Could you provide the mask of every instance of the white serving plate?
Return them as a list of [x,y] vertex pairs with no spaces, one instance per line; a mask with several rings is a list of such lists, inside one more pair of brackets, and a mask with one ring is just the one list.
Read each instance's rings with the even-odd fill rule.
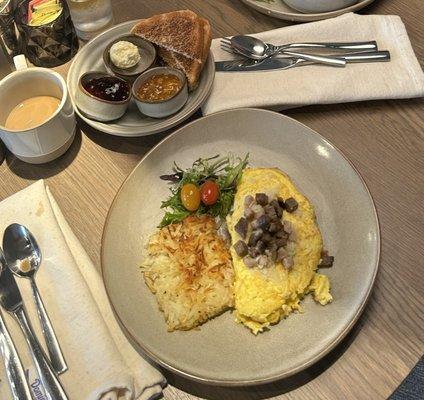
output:
[[143,116],[139,111],[133,99],[123,117],[115,121],[109,122],[99,122],[91,119],[86,116],[79,110],[75,97],[78,86],[79,77],[84,73],[90,71],[99,71],[106,72],[103,60],[103,51],[108,44],[117,37],[129,33],[131,29],[138,21],[129,21],[113,27],[99,35],[86,44],[76,55],[70,67],[67,79],[67,83],[71,100],[78,116],[95,129],[110,134],[120,136],[133,137],[149,135],[161,132],[171,128],[182,122],[194,113],[201,106],[208,96],[210,92],[214,78],[215,72],[214,62],[212,53],[210,53],[200,77],[199,85],[194,91],[190,93],[187,102],[182,109],[175,114],[169,117],[158,119]]

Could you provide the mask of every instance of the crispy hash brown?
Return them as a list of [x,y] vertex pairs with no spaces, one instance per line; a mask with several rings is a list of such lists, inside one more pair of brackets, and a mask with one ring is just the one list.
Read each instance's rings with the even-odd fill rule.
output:
[[200,325],[215,316],[233,306],[233,270],[230,253],[222,238],[218,235],[214,219],[208,216],[189,216],[181,222],[163,227],[150,238],[147,248],[147,253],[142,266],[145,281],[149,288],[156,296],[160,310],[164,312],[169,331],[180,330],[188,330]]

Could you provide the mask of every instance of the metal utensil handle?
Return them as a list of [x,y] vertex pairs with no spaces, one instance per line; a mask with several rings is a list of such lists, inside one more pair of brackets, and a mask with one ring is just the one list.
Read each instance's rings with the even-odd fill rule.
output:
[[367,51],[378,50],[377,41],[369,41],[367,42],[355,42],[347,43],[349,42],[329,43],[294,43],[286,45],[279,46],[275,46],[275,48],[280,48],[279,52],[284,49],[290,48],[291,49],[295,48],[316,49],[329,49],[346,50]]
[[13,313],[17,320],[23,332],[29,348],[31,355],[44,388],[48,400],[69,400],[62,386],[43,350],[34,333],[25,311],[22,306]]
[[1,352],[3,356],[6,373],[10,384],[10,387],[14,400],[32,400],[32,395],[25,376],[24,370],[15,346],[11,338],[3,319],[3,317],[0,313],[0,344]]
[[348,63],[375,62],[386,62],[391,60],[391,56],[389,51],[378,51],[374,52],[370,52],[356,53],[349,54],[331,55],[336,58],[343,59]]
[[345,67],[346,63],[346,61],[342,59],[338,58],[321,56],[302,53],[296,52],[287,51],[283,50],[282,53],[298,58],[300,58],[308,61],[312,61],[316,63],[328,65],[338,67]]
[[48,351],[51,363],[53,367],[57,374],[60,374],[66,371],[68,368],[55,333],[40,295],[37,286],[33,277],[31,277],[31,286],[33,291],[33,295],[36,305],[38,315],[44,336]]

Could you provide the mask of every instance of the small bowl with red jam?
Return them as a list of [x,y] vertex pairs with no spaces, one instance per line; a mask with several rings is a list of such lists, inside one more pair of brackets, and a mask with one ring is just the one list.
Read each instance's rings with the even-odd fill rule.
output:
[[176,69],[168,67],[157,67],[148,70],[139,76],[134,83],[132,89],[132,93],[138,108],[142,114],[155,118],[163,118],[174,114],[184,106],[188,98],[188,89],[185,75],[180,71]]
[[104,122],[115,120],[121,117],[125,112],[129,104],[131,97],[131,86],[124,79],[102,72],[87,72],[80,77],[78,89],[76,95],[76,102],[78,107],[88,118]]

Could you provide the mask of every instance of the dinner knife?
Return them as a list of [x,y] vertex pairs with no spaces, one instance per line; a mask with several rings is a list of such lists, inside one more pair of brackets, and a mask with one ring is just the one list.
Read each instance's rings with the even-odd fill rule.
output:
[[45,394],[48,400],[69,400],[61,384],[41,346],[34,332],[26,312],[19,289],[9,268],[3,268],[0,274],[0,304],[5,309],[15,318],[23,332],[25,338],[29,347],[30,353],[45,391]]
[[[31,393],[24,371],[23,367],[15,346],[11,338],[2,315],[0,311],[0,347],[9,384],[14,400],[33,400]],[[3,269],[7,269],[6,263],[1,248],[0,249],[0,274]]]
[[[314,64],[300,58],[284,57],[270,57],[263,60],[255,60],[247,59],[227,61],[219,61],[215,62],[216,71],[221,72],[236,72],[263,71],[279,69],[283,70],[295,67],[301,65],[309,65]],[[376,51],[374,52],[348,53],[337,55],[330,55],[333,57],[343,59],[348,63],[386,62],[390,60],[390,51]]]

